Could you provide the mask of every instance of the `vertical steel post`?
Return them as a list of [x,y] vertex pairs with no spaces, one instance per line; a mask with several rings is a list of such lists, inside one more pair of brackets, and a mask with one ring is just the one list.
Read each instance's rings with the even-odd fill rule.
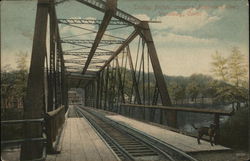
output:
[[99,108],[102,109],[103,105],[103,89],[104,85],[103,87],[104,79],[104,71],[101,72],[100,83],[100,97]]
[[[33,39],[33,43],[31,59],[30,70],[28,78],[27,93],[24,109],[24,119],[29,119],[42,118],[44,113],[43,108],[44,110],[44,64],[46,52],[46,39],[47,25],[49,6],[49,0],[38,0],[36,16],[34,36]],[[39,142],[26,142],[22,144],[21,151],[21,160],[31,160],[42,157],[43,147],[43,143]],[[24,137],[27,138],[42,137],[42,125],[35,123],[30,123],[25,125],[24,126]]]
[[54,13],[52,5],[51,5],[49,9],[50,21],[50,55],[49,59],[50,63],[50,71],[49,82],[49,86],[48,91],[49,89],[48,106],[48,111],[52,111],[54,109],[54,105],[53,98],[55,98],[55,89],[54,85],[55,77],[54,79],[55,67],[55,28],[55,22],[53,18],[54,18]]
[[[124,91],[122,83],[122,74],[120,70],[120,67],[118,59],[116,59],[116,63],[117,67],[116,66],[117,70],[118,78],[119,82],[118,89],[120,90],[122,99],[122,103],[125,103]],[[119,93],[118,94],[119,96]]]
[[[153,39],[151,33],[148,23],[149,22],[142,22],[141,25],[142,29],[140,29],[140,34],[147,44],[148,50],[154,73],[158,88],[161,98],[163,106],[169,106],[171,105],[171,101],[168,92],[164,77],[162,71],[159,60],[157,54]],[[177,127],[177,115],[176,111],[171,111],[167,110],[166,112],[167,122],[169,126],[173,127]]]
[[110,68],[109,64],[106,69],[105,85],[105,91],[104,106],[104,110],[108,109],[107,108],[107,103],[108,95],[109,91],[108,93],[109,88],[108,90],[109,78],[109,66]]
[[100,98],[100,81],[101,83],[100,78],[101,78],[100,75],[102,73],[98,73],[96,81],[96,90],[95,88],[96,92],[96,103],[95,107],[97,108],[101,107],[99,106]]
[[132,75],[133,85],[135,88],[136,99],[138,104],[141,104],[141,100],[138,86],[138,83],[136,79],[135,69],[134,68],[132,58],[130,51],[130,49],[128,46],[127,50],[128,48],[127,55],[128,53],[128,57],[131,73]]

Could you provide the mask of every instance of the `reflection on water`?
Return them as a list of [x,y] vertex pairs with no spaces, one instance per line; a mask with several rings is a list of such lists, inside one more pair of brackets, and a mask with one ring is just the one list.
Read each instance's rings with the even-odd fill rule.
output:
[[[178,126],[181,131],[184,131],[192,133],[196,131],[195,130],[192,126],[193,123],[196,127],[203,127],[201,126],[209,127],[210,124],[213,123],[214,119],[214,115],[212,114],[193,113],[189,112],[179,112],[177,113],[178,123],[177,121]],[[220,124],[223,124],[229,117],[227,116],[220,116]],[[225,107],[220,107],[220,109],[225,110],[231,110],[231,106],[223,106]]]

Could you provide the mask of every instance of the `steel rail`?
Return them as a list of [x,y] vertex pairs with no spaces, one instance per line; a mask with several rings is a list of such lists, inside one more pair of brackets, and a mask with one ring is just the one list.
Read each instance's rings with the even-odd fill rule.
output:
[[[133,160],[136,160],[142,157],[158,157],[154,159],[159,160],[163,160],[161,159],[173,161],[175,160],[168,154],[156,146],[152,144],[146,140],[142,140],[141,137],[136,134],[128,133],[124,129],[124,127],[114,123],[108,119],[107,119],[100,115],[89,110],[84,109],[84,110],[78,107],[77,110],[83,114],[85,118],[90,121],[91,125],[92,123],[97,124],[94,120],[96,118],[102,121],[100,122],[102,123],[106,123],[106,126],[113,129],[109,131],[107,129],[106,132],[113,137],[115,141],[119,143],[122,147],[124,149],[133,157]],[[131,139],[132,140],[125,139],[117,134],[117,131],[113,136],[112,133],[115,129],[116,130],[121,133],[127,137]],[[88,118],[90,117],[94,117],[94,119],[93,118]],[[119,136],[118,138],[115,136]]]
[[91,124],[94,128],[95,129],[97,130],[100,135],[104,137],[105,141],[112,147],[116,149],[116,153],[119,157],[123,157],[126,160],[130,161],[134,161],[134,159],[132,155],[131,155],[121,146],[101,128],[100,128],[98,124],[95,123],[95,121],[92,121],[94,120],[87,116],[86,117],[86,112],[84,115],[84,112],[78,109],[76,113],[81,115],[83,117],[87,119]]
[[138,130],[127,125],[119,122],[114,121],[102,115],[97,113],[92,110],[86,110],[90,113],[96,116],[96,117],[100,117],[104,120],[102,121],[107,121],[114,126],[118,127],[123,130],[128,134],[141,140],[144,141],[145,144],[152,145],[168,154],[170,154],[173,160],[177,160],[177,161],[181,160],[190,161],[197,161],[196,159],[182,151],[156,138]]

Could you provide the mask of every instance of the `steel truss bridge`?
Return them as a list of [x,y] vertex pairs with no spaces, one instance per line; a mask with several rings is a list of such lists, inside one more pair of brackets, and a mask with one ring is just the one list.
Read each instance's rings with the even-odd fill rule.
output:
[[[56,129],[63,124],[64,120],[58,116],[68,110],[68,90],[71,88],[82,88],[84,91],[84,100],[85,106],[97,108],[119,113],[122,106],[138,106],[142,107],[149,106],[156,107],[157,105],[169,107],[161,111],[160,123],[165,122],[169,127],[177,127],[177,111],[171,107],[171,103],[164,77],[160,64],[148,21],[143,21],[119,9],[118,9],[116,0],[76,0],[79,4],[88,6],[104,14],[102,19],[66,19],[57,17],[56,6],[60,5],[66,0],[38,0],[33,41],[33,45],[25,106],[24,119],[21,123],[24,123],[25,136],[26,140],[22,140],[21,156],[21,160],[32,160],[43,157],[44,151],[43,134],[44,128],[51,128],[51,132],[46,136],[51,138],[49,142],[47,138],[47,145],[52,143],[57,133]],[[65,35],[60,30],[62,26],[79,29],[79,35]],[[46,45],[46,39],[47,32],[49,35],[49,46]],[[152,108],[151,115],[154,120],[154,113],[156,108]],[[84,27],[88,25],[96,26],[93,28]],[[219,118],[216,114],[217,123]],[[49,31],[46,30],[49,25]],[[145,113],[145,109],[141,112]]]

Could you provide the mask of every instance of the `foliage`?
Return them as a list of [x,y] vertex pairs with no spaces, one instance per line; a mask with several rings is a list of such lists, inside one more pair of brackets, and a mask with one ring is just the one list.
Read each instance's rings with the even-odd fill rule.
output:
[[247,68],[248,70],[245,60],[246,60],[244,56],[239,49],[240,48],[234,47],[233,49],[232,47],[232,52],[229,58],[228,59],[228,63],[229,77],[232,78],[228,81],[233,84],[237,87],[242,87],[247,80]]
[[248,131],[249,125],[249,120],[248,122],[249,112],[249,108],[241,108],[243,109],[239,109],[233,116],[232,115],[226,123],[222,124],[220,132],[220,143],[223,145],[231,147],[231,148],[244,149],[246,150],[248,146],[248,135],[249,129]]
[[219,54],[217,50],[215,55],[212,55],[213,60],[212,65],[213,65],[212,70],[212,71],[216,77],[226,82],[228,79],[228,69],[227,62],[228,64],[228,59],[224,58],[221,54]]
[[16,107],[21,107],[23,106],[24,98],[26,93],[27,79],[28,74],[27,65],[27,53],[20,52],[18,53],[16,62],[17,64],[17,70],[12,70],[9,65],[5,66],[1,72],[1,97],[2,95],[1,107],[5,108]]
[[244,56],[241,52],[238,47],[233,47],[230,56],[227,58],[223,57],[222,55],[217,52],[213,56],[213,60],[212,64],[213,66],[212,70],[215,76],[224,82],[217,83],[215,85],[216,90],[217,88],[216,95],[216,100],[219,101],[228,102],[233,103],[231,104],[237,103],[237,110],[240,106],[240,102],[242,102],[246,104],[248,103],[248,81],[247,76],[248,78],[247,71],[248,69],[245,60]]
[[180,84],[176,82],[171,82],[169,86],[169,90],[170,96],[171,97],[174,102],[175,100],[175,104],[177,104],[180,99],[182,103],[186,96],[185,94],[186,88],[183,84]]

